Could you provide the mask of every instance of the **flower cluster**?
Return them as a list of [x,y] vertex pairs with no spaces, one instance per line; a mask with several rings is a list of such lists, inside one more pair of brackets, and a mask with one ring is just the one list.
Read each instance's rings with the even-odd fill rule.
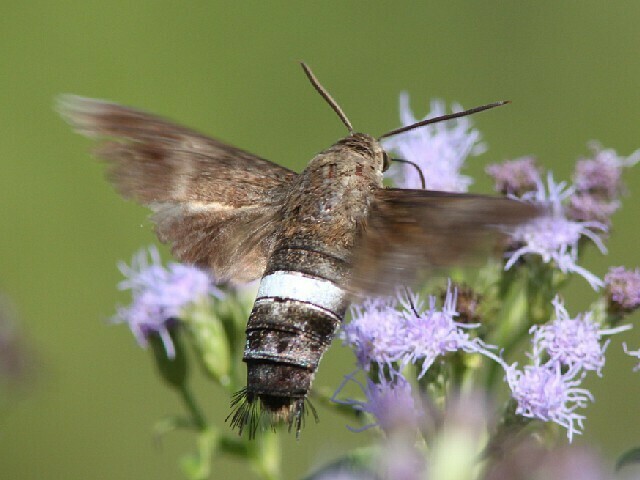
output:
[[[358,410],[372,414],[378,421],[365,427],[379,425],[386,431],[394,425],[415,426],[416,411],[410,384],[403,375],[404,367],[410,364],[420,364],[418,379],[422,378],[437,359],[453,352],[479,353],[503,365],[503,361],[494,353],[495,347],[488,345],[478,337],[472,337],[469,331],[480,325],[459,322],[454,319],[458,316],[456,309],[456,291],[449,285],[446,291],[442,308],[436,308],[436,298],[430,296],[426,307],[417,294],[408,289],[399,291],[395,297],[366,299],[363,303],[351,307],[352,321],[343,328],[341,335],[344,343],[353,349],[360,369],[370,371],[373,364],[378,368],[377,384],[368,379],[366,387],[354,379],[352,375],[348,376],[334,396],[334,400],[344,404],[354,405]],[[337,395],[349,380],[355,381],[366,395],[367,402],[335,400]],[[408,415],[412,418],[411,422],[398,420]]]
[[168,329],[181,317],[185,308],[206,298],[210,295],[220,299],[224,296],[223,292],[214,286],[208,274],[193,266],[171,263],[167,267],[163,267],[157,250],[154,246],[141,250],[133,256],[131,267],[121,262],[118,267],[126,279],[120,282],[118,286],[120,290],[132,290],[132,303],[126,307],[120,307],[114,321],[118,323],[127,323],[139,344],[146,347],[149,335],[160,335],[168,357],[173,358],[176,354]]
[[525,366],[523,370],[518,370],[516,364],[506,367],[506,380],[517,403],[516,413],[528,417],[548,421],[553,421],[566,428],[570,441],[575,433],[581,433],[584,416],[576,413],[576,409],[585,407],[593,398],[587,390],[579,387],[587,371],[596,371],[600,376],[605,362],[605,352],[609,341],[602,342],[602,336],[615,334],[630,329],[629,325],[604,330],[594,321],[592,312],[583,313],[572,318],[561,301],[557,296],[552,303],[555,310],[555,319],[547,324],[532,327],[530,331],[533,335],[531,359],[532,365]]
[[594,289],[603,287],[602,280],[578,264],[578,248],[584,238],[590,239],[603,254],[607,252],[602,238],[608,231],[611,221],[611,216],[620,206],[619,196],[623,190],[621,175],[624,167],[629,167],[640,161],[640,149],[626,157],[620,157],[613,149],[602,149],[598,144],[592,143],[593,158],[579,160],[576,164],[572,185],[568,186],[565,182],[555,183],[552,172],[548,172],[546,185],[542,180],[539,169],[532,156],[490,165],[486,172],[494,178],[496,191],[518,197],[525,201],[536,203],[547,207],[549,213],[511,231],[512,250],[508,253],[505,268],[509,269],[525,255],[537,255],[546,263],[552,262],[562,273],[575,273],[584,277]]
[[[342,336],[344,343],[354,350],[360,368],[369,371],[371,364],[377,364],[381,371],[386,367],[398,375],[403,367],[409,364],[422,364],[418,378],[422,378],[437,358],[456,351],[482,354],[491,358],[496,358],[491,351],[493,347],[486,345],[480,338],[472,338],[468,331],[479,325],[456,322],[456,292],[449,288],[446,293],[443,309],[436,309],[436,297],[429,297],[429,306],[425,307],[417,294],[408,290],[394,297],[370,299],[351,308],[352,320],[343,330]],[[394,369],[393,363],[399,364],[399,369]]]
[[[626,330],[631,327],[604,328],[590,311],[571,317],[557,296],[552,302],[556,317],[545,325],[539,318],[529,332],[532,336],[531,364],[519,369],[517,364],[510,365],[493,352],[497,349],[478,338],[472,338],[469,331],[479,325],[457,321],[456,294],[448,290],[442,309],[435,309],[435,299],[430,298],[428,308],[424,308],[416,295],[410,292],[385,299],[373,299],[352,308],[352,322],[343,329],[343,340],[354,349],[360,367],[368,372],[372,364],[397,376],[408,363],[422,365],[416,377],[421,379],[438,358],[455,351],[479,353],[494,360],[505,370],[505,377],[517,405],[516,413],[526,417],[555,422],[565,427],[570,439],[581,430],[584,416],[576,412],[592,401],[592,395],[580,385],[587,372],[602,374],[608,342],[602,337]],[[545,264],[565,274],[573,273],[583,277],[595,291],[606,285],[610,302],[626,312],[640,305],[640,274],[619,269],[611,271],[603,280],[579,264],[579,251],[588,239],[604,254],[606,250],[604,240],[610,225],[610,217],[620,205],[619,198],[622,191],[621,171],[640,161],[640,150],[625,158],[619,157],[615,151],[593,145],[593,158],[577,161],[572,185],[554,181],[552,172],[544,173],[533,157],[523,157],[487,167],[487,173],[495,180],[495,189],[500,193],[542,206],[547,213],[508,232],[510,243],[505,255],[505,270],[526,268],[525,258],[536,256]],[[472,181],[460,173],[467,156],[484,151],[479,134],[465,118],[449,129],[446,125],[432,125],[385,140],[384,146],[418,165],[425,177],[428,189],[464,192]],[[397,187],[415,188],[420,186],[415,169],[403,165],[401,172],[392,172],[391,176]],[[404,126],[415,122],[406,94],[400,98],[401,119]],[[444,114],[443,104],[434,102],[429,117]],[[371,386],[365,389],[370,403],[376,404]],[[380,377],[380,389],[388,388],[385,378]],[[361,409],[375,414],[375,409]]]

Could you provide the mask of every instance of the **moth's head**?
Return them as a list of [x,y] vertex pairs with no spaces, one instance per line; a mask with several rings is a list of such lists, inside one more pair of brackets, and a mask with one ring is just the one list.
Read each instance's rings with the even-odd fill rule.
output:
[[[317,91],[334,111],[349,131],[350,135],[337,143],[336,145],[344,144],[350,146],[357,152],[358,150],[365,156],[367,160],[371,159],[374,163],[374,168],[379,168],[383,172],[389,168],[390,160],[388,156],[379,143],[382,139],[422,127],[427,125],[468,115],[511,103],[508,101],[501,101],[484,105],[461,112],[457,112],[427,119],[389,131],[380,136],[376,139],[368,135],[354,132],[352,125],[346,115],[338,104],[319,82],[310,69],[303,61],[301,63],[302,68],[313,86]],[[402,162],[413,163],[407,160],[397,160]],[[413,165],[418,168],[414,163]]]
[[362,133],[354,133],[342,139],[336,143],[336,146],[348,149],[352,155],[357,155],[363,157],[367,163],[370,163],[374,169],[383,172],[389,168],[390,159],[378,140],[370,135]]
[[390,160],[377,139],[369,135],[361,133],[355,133],[349,120],[341,108],[319,82],[310,69],[303,61],[301,65],[311,83],[338,116],[349,131],[349,136],[337,142],[336,146],[345,146],[352,150],[353,153],[361,155],[368,162],[373,162],[374,169],[384,172],[389,168]]

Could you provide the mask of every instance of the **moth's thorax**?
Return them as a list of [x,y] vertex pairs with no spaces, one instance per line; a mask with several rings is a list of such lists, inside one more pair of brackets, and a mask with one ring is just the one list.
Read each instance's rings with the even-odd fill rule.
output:
[[383,150],[374,138],[364,134],[354,134],[339,141],[329,148],[315,156],[294,183],[286,201],[283,212],[283,227],[280,238],[284,242],[290,245],[300,243],[306,246],[329,252],[344,259],[348,258],[363,224],[366,220],[371,200],[375,191],[382,187]]

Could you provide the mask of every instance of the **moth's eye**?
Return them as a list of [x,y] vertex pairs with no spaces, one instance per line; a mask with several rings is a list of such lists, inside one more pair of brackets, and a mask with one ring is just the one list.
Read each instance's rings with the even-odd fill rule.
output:
[[387,171],[390,166],[390,160],[386,152],[383,152],[383,166],[382,170],[383,172]]

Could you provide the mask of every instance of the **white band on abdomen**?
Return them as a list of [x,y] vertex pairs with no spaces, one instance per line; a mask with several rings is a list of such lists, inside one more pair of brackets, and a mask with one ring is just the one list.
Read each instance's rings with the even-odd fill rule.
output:
[[277,271],[262,278],[256,299],[265,298],[279,298],[296,300],[306,302],[325,309],[335,313],[341,309],[344,305],[345,292],[332,282],[323,279],[308,277],[296,272]]

